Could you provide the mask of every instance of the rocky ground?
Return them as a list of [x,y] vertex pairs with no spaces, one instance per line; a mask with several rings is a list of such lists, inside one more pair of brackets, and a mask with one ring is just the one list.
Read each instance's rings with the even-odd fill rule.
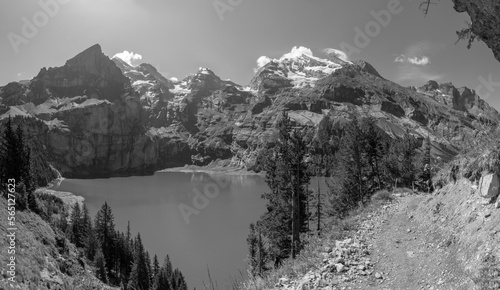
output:
[[[472,187],[465,181],[449,186],[431,195],[396,194],[393,201],[366,215],[360,215],[356,229],[344,240],[325,240],[322,246],[318,248],[323,258],[322,265],[316,265],[308,272],[299,278],[281,277],[274,289],[436,289],[499,289],[497,288],[479,288],[474,282],[481,264],[477,264],[486,253],[481,246],[471,246],[472,241],[485,245],[495,241],[498,230],[493,232],[487,224],[499,217],[500,213],[493,205],[482,203],[479,196],[454,190],[460,187],[468,191]],[[468,211],[463,206],[483,217],[483,226],[472,230],[467,225],[459,226],[452,222],[453,214]],[[452,234],[451,231],[466,233],[461,236]],[[465,198],[470,202],[461,202],[459,198]]]

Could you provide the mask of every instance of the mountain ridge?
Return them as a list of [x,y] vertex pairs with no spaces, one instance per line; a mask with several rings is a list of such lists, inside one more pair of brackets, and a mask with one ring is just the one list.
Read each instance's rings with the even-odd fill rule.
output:
[[37,132],[31,132],[49,152],[55,167],[68,177],[84,177],[143,174],[170,167],[213,164],[254,169],[258,152],[275,141],[275,125],[279,111],[288,110],[293,122],[305,132],[314,135],[320,121],[327,115],[334,120],[350,120],[354,117],[375,117],[378,126],[390,136],[397,137],[408,132],[421,140],[429,134],[433,142],[433,153],[447,161],[460,151],[464,140],[471,140],[497,126],[500,120],[498,112],[468,88],[457,88],[450,83],[441,84],[430,82],[415,90],[403,87],[382,77],[373,66],[364,61],[349,62],[337,58],[323,59],[308,54],[290,53],[279,59],[273,59],[257,70],[246,87],[227,80],[223,80],[208,68],[200,68],[197,72],[177,81],[165,78],[150,64],[131,65],[115,57],[110,59],[102,53],[100,45],[94,45],[67,61],[63,67],[44,69],[27,84],[12,82],[0,89],[0,118],[4,119],[9,115],[20,115],[24,118],[32,118],[41,124]]

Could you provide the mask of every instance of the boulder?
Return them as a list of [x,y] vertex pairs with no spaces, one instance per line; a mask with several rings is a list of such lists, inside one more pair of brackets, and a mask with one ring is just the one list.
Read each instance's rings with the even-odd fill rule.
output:
[[498,195],[499,191],[499,182],[498,175],[496,174],[487,174],[489,175],[482,176],[479,183],[479,192],[481,196],[481,197],[490,199],[495,197]]

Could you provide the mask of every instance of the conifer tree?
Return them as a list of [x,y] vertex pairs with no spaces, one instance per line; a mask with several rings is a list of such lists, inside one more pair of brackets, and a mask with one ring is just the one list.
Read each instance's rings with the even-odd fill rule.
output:
[[364,143],[363,135],[358,120],[355,115],[353,120],[347,127],[341,141],[340,157],[342,170],[347,174],[347,182],[345,186],[355,203],[362,202],[364,201],[366,191],[365,182],[363,178],[365,174]]
[[265,162],[266,174],[266,181],[271,191],[263,194],[263,198],[267,200],[267,211],[261,216],[260,221],[263,233],[269,242],[271,248],[271,252],[275,259],[275,263],[291,254],[294,259],[301,246],[299,237],[299,233],[307,231],[307,221],[308,217],[306,212],[307,192],[307,186],[310,177],[307,171],[307,166],[305,162],[306,149],[302,134],[297,131],[292,132],[292,124],[285,111],[283,112],[277,124],[278,134],[278,139],[275,146]]
[[248,259],[249,259],[250,272],[252,276],[256,276],[257,272],[258,264],[258,248],[257,242],[258,244],[258,238],[255,231],[255,226],[252,222],[249,227],[249,234],[247,238],[247,242],[249,250],[249,255]]
[[429,193],[433,190],[432,185],[432,167],[431,146],[431,142],[430,137],[428,134],[425,143],[424,150],[422,156],[421,169],[420,180],[420,184],[421,190],[423,190]]
[[155,255],[153,259],[152,274],[153,272],[153,280],[155,280],[158,275],[159,272],[161,268],[158,260],[157,255]]
[[111,277],[112,276],[111,269],[115,269],[114,268],[116,261],[116,255],[114,250],[116,241],[115,237],[114,218],[111,208],[108,205],[106,201],[101,208],[97,213],[94,223],[95,223],[95,228],[96,236],[102,248],[103,254],[105,258],[108,271],[108,276]]
[[84,247],[85,243],[84,233],[85,229],[84,230],[85,225],[82,222],[82,218],[80,206],[78,202],[73,205],[71,216],[70,219],[70,241],[76,245],[78,247]]
[[135,240],[135,249],[134,260],[131,272],[128,286],[140,290],[148,290],[150,286],[150,280],[148,270],[148,263],[146,260],[146,254],[142,242],[140,234],[138,234]]
[[171,283],[171,280],[167,273],[167,271],[163,268],[162,267],[159,271],[154,283],[153,288],[153,290],[173,290]]
[[108,275],[107,277],[108,272],[106,268],[106,263],[103,254],[102,249],[98,248],[95,255],[94,264],[96,268],[96,275],[98,279],[105,283],[108,283]]
[[90,225],[85,242],[85,251],[86,257],[90,260],[94,260],[97,250],[101,248],[101,246],[97,238],[94,230],[91,224]]
[[369,178],[372,182],[372,187],[376,185],[379,190],[382,188],[381,180],[380,167],[380,161],[382,157],[383,153],[382,142],[382,138],[376,126],[376,121],[372,116],[364,120],[363,126],[364,142],[367,162],[368,162],[370,171]]

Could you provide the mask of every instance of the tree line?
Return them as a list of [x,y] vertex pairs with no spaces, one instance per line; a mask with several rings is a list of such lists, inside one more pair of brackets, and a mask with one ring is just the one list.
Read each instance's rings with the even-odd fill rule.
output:
[[[427,192],[432,191],[432,171],[431,142],[429,134],[424,140],[419,140],[408,131],[398,137],[387,135],[377,124],[377,120],[371,117],[359,119],[354,115],[351,121],[335,121],[327,116],[320,122],[316,131],[312,137],[305,130],[294,127],[286,112],[283,112],[277,123],[277,140],[273,147],[262,150],[259,154],[257,162],[266,173],[265,179],[270,190],[261,196],[267,201],[266,211],[255,223],[251,223],[247,242],[249,250],[249,264],[252,275],[261,275],[273,266],[278,267],[283,259],[290,258],[294,259],[304,245],[300,237],[306,234],[322,234],[325,219],[342,219],[352,210],[367,203],[375,192],[396,187],[408,187],[415,190]],[[327,190],[321,192],[319,178],[315,189],[310,183],[312,176],[327,177]],[[313,230],[309,227],[311,223],[316,226]]]
[[83,256],[93,263],[96,269],[96,276],[105,283],[113,285],[120,285],[121,289],[162,290],[186,290],[187,286],[184,276],[178,268],[174,269],[168,254],[161,265],[156,255],[152,258],[143,245],[140,233],[133,237],[131,233],[130,222],[125,233],[115,229],[113,213],[106,201],[97,213],[92,223],[86,204],[82,207],[77,203],[73,206],[68,224],[62,227],[70,241],[80,249]]

